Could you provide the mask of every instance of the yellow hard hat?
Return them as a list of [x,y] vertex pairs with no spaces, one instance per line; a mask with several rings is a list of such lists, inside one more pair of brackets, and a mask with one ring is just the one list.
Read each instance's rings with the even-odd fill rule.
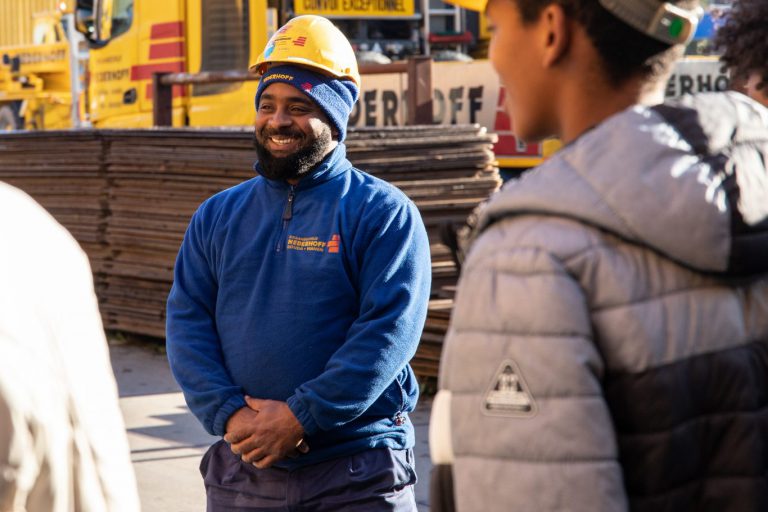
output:
[[355,53],[346,37],[329,19],[315,15],[303,15],[291,19],[272,36],[254,65],[250,67],[250,71],[262,74],[270,64],[293,64],[308,67],[331,75],[341,79],[351,79],[359,88],[361,84]]
[[480,12],[484,12],[487,4],[487,0],[445,0],[446,3],[453,4],[468,10]]

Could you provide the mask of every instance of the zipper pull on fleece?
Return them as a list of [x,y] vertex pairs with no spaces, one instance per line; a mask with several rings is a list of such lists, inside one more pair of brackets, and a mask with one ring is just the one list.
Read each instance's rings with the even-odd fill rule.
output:
[[288,196],[286,205],[283,212],[282,220],[286,221],[292,219],[292,212],[295,195],[294,187],[291,186]]

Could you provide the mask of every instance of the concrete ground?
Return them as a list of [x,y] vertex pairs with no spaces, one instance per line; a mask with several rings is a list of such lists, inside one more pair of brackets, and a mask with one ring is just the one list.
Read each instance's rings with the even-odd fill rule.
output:
[[[206,433],[187,408],[178,386],[172,378],[163,347],[149,342],[123,341],[112,339],[110,345],[112,363],[119,389],[121,407],[125,420],[132,457],[138,483],[143,512],[199,512],[205,508],[205,494],[198,468],[199,461],[205,451],[216,439]],[[428,512],[428,486],[430,465],[427,432],[431,401],[423,399],[411,418],[416,428],[417,445],[415,450],[417,471],[420,479],[415,488],[420,512]]]

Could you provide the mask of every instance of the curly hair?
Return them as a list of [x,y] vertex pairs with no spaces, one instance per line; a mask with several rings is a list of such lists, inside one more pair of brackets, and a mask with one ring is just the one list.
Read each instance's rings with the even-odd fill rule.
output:
[[753,72],[759,73],[761,80],[757,85],[757,89],[762,90],[768,86],[768,2],[764,0],[737,0],[725,16],[725,22],[717,31],[715,38],[715,45],[718,51],[723,51],[720,60],[730,71],[733,80],[746,80]]
[[[616,17],[601,6],[598,0],[515,0],[524,22],[529,23],[536,20],[544,7],[554,3],[559,4],[569,16],[583,26],[603,61],[603,68],[609,80],[615,85],[619,85],[638,74],[648,81],[654,81],[664,77],[675,61],[682,56],[684,49],[681,45],[671,46],[639,32]],[[668,0],[674,4],[687,8],[698,5],[697,0]]]

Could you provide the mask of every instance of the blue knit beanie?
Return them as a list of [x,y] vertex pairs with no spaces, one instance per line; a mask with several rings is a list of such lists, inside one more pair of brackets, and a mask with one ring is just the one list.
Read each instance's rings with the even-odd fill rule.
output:
[[256,92],[255,103],[257,111],[261,95],[266,87],[276,82],[282,82],[291,85],[305,94],[317,104],[326,114],[339,133],[339,143],[345,139],[349,115],[359,95],[359,89],[355,83],[350,80],[341,80],[334,77],[317,73],[300,66],[284,64],[270,67],[261,78]]

